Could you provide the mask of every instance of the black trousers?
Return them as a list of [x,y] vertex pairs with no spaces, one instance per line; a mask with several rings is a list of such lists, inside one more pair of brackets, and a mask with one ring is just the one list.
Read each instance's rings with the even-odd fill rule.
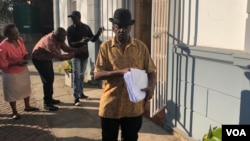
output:
[[122,141],[137,141],[138,137],[138,133],[142,125],[142,114],[141,116],[135,117],[126,117],[119,119],[115,119],[105,118],[101,117],[102,135],[102,141],[117,141],[118,139],[119,130],[121,127],[121,135]]
[[51,104],[52,97],[53,93],[53,89],[54,75],[53,64],[52,60],[46,61],[48,60],[40,60],[32,59],[32,61],[40,76],[41,80],[43,84],[44,100],[44,104],[48,105]]

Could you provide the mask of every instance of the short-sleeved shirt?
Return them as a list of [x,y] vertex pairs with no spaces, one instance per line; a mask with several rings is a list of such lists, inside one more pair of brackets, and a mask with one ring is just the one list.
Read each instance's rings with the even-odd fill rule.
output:
[[[115,41],[115,38],[112,39],[101,44],[96,62],[94,73],[103,70],[109,71],[118,70],[126,68],[136,68],[144,70],[148,73],[150,73],[156,70],[155,65],[151,57],[147,47],[143,42],[134,38],[130,38],[130,43],[126,47],[124,52]],[[99,117],[113,118],[118,119],[124,117],[133,117],[138,116],[142,114],[144,110],[143,101],[137,102],[139,103],[134,103],[130,101],[125,82],[123,76],[118,76],[110,78],[103,80],[103,90],[100,101],[99,110]]]
[[65,60],[70,59],[75,55],[71,54],[63,54],[61,53],[61,49],[66,52],[70,52],[68,46],[63,42],[61,42],[57,41],[53,35],[53,33],[49,33],[41,38],[37,43],[33,49],[32,54],[32,58],[36,59],[37,60],[51,60],[54,58],[60,60]]
[[22,72],[26,67],[26,65],[22,66],[19,66],[17,65],[9,67],[9,64],[12,63],[18,62],[22,60],[25,55],[29,53],[27,51],[25,45],[22,38],[20,36],[17,41],[18,45],[19,46],[16,46],[13,44],[7,41],[7,39],[4,39],[0,44],[0,70],[1,68],[3,72],[10,74]]

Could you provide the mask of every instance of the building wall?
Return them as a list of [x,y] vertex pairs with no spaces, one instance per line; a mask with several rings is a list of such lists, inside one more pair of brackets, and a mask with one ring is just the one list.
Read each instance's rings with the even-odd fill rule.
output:
[[195,45],[211,47],[218,48],[229,49],[244,50],[245,46],[245,42],[246,20],[248,16],[247,11],[247,0],[236,1],[232,0],[212,0],[208,1],[204,0],[196,1],[195,0],[189,1],[185,1],[185,2],[177,0],[178,1],[170,1],[170,3],[177,3],[181,5],[172,5],[177,8],[175,12],[181,15],[178,19],[174,19],[180,21],[180,26],[179,35],[180,40],[191,45]]
[[210,126],[220,126],[223,124],[250,124],[250,114],[246,107],[250,106],[247,101],[250,101],[250,66],[250,55],[247,49],[246,42],[247,24],[246,26],[247,15],[247,0],[235,1],[222,0],[218,2],[214,0],[210,1],[195,1],[182,3],[182,1],[169,0],[169,35],[168,46],[168,74],[167,111],[165,121],[165,125],[175,128],[181,131],[185,134],[197,140],[201,140],[203,135],[207,132]]

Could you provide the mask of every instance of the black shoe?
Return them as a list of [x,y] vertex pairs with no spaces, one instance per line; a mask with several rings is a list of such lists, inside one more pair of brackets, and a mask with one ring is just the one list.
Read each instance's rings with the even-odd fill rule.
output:
[[59,104],[60,102],[60,100],[52,99],[51,102],[53,104]]
[[87,96],[83,94],[79,95],[79,98],[82,99],[88,99],[88,96]]
[[81,104],[79,100],[80,99],[75,99],[74,104],[76,106],[80,106]]
[[58,111],[56,110],[60,109],[52,104],[50,104],[46,105],[45,103],[44,108],[44,110],[49,111]]
[[29,112],[35,111],[39,111],[39,109],[35,107],[28,107],[30,108],[25,108],[24,111]]
[[17,120],[19,120],[21,118],[19,114],[14,114],[13,116],[12,114],[12,119]]

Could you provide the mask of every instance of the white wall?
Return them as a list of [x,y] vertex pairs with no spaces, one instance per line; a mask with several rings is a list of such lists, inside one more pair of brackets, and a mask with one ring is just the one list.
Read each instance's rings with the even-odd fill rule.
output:
[[[72,24],[72,22],[68,16],[72,11],[76,10],[80,12],[81,14],[81,21],[85,23],[87,22],[88,15],[87,14],[87,0],[70,0],[64,1],[66,0],[62,1],[63,0],[59,1],[59,15],[58,15],[60,19],[60,26],[65,28],[66,30],[68,26]],[[76,7],[75,8],[74,3],[76,3]]]
[[248,18],[246,20],[246,29],[245,44],[245,51],[249,53],[250,53],[250,15],[249,17],[250,11],[250,0],[248,0],[247,8]]
[[67,18],[68,14],[68,8],[67,10],[68,1],[64,1],[66,0],[62,1],[63,0],[60,1],[59,2],[59,16],[58,14],[59,18],[60,23],[59,21],[60,24],[58,25],[61,27],[65,27],[63,28],[67,29],[68,23],[68,16]]
[[241,50],[243,51],[245,48],[245,33],[246,29],[247,9],[247,0],[199,0],[197,4],[195,0],[191,1],[185,1],[185,3],[182,3],[182,11],[181,26],[182,30],[181,35],[183,42],[187,44],[189,41],[189,45],[193,45],[211,47],[226,49]]

